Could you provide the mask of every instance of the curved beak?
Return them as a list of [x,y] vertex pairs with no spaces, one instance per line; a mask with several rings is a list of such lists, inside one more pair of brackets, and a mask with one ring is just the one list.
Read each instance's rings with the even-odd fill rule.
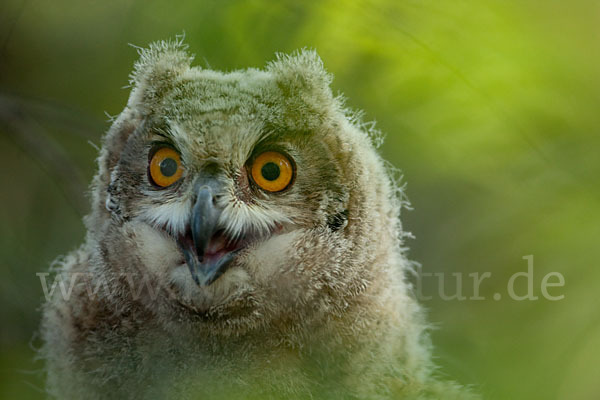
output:
[[222,184],[213,176],[198,179],[195,185],[196,193],[196,198],[193,208],[188,232],[178,242],[190,271],[195,282],[201,286],[209,285],[219,278],[233,259],[237,252],[231,251],[207,256],[207,251],[213,240],[217,241],[216,237],[220,237],[218,223],[222,210],[217,203],[218,196],[223,192]]
[[211,179],[200,187],[197,191],[196,197],[196,201],[193,207],[191,220],[190,223],[192,236],[194,247],[198,256],[198,261],[203,262],[205,253],[209,242],[217,229],[218,220],[222,211],[216,206],[215,181]]

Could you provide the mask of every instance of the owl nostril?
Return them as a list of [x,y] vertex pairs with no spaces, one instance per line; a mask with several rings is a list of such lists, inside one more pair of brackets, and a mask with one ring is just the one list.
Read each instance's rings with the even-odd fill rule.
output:
[[204,165],[194,184],[196,196],[203,190],[207,190],[210,194],[212,198],[212,204],[216,206],[223,196],[224,185],[221,179],[223,174],[221,167],[215,163],[211,163]]
[[219,193],[215,193],[214,187],[207,185],[205,185],[198,188],[193,198],[193,202],[196,203],[198,200],[199,193],[203,192],[204,201],[211,203],[213,207],[217,207],[219,202],[223,198],[223,194]]
[[223,204],[222,202],[225,197],[225,194],[223,193],[218,193],[213,195],[213,204],[214,206],[218,206],[218,204]]

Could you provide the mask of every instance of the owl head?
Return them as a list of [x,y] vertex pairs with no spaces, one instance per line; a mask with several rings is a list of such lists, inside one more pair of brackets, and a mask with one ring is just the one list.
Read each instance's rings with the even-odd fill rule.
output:
[[131,93],[127,105],[105,136],[93,189],[93,209],[86,221],[89,239],[103,261],[96,272],[117,281],[120,273],[134,274],[159,291],[146,305],[167,320],[174,319],[222,325],[223,331],[238,332],[285,320],[309,321],[339,315],[366,291],[398,279],[388,265],[398,265],[400,227],[395,189],[368,133],[330,89],[331,77],[314,51],[303,50],[289,56],[280,55],[263,70],[250,69],[226,73],[191,66],[192,59],[180,41],[158,42],[143,50],[131,76]]

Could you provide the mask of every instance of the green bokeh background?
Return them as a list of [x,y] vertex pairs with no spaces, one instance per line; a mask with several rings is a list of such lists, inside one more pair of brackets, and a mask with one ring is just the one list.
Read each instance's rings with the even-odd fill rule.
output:
[[[423,292],[433,298],[423,302],[436,329],[433,333],[437,360],[445,376],[473,385],[488,399],[600,399],[600,298],[599,291],[600,185],[600,2],[594,0],[546,1],[457,0],[444,2],[428,0],[317,1],[311,2],[289,1],[52,1],[4,0],[0,6],[0,137],[2,182],[0,200],[0,398],[44,398],[42,364],[34,360],[42,290],[36,272],[44,272],[55,257],[76,247],[85,235],[80,217],[88,210],[84,191],[94,172],[98,145],[109,115],[117,115],[124,106],[129,92],[123,88],[137,53],[128,43],[142,46],[184,32],[197,64],[223,70],[262,66],[277,53],[304,47],[316,48],[329,71],[335,75],[333,91],[346,93],[350,107],[365,110],[365,120],[374,120],[387,137],[380,153],[403,172],[413,211],[403,211],[404,226],[417,237],[407,242],[411,258],[421,263],[425,272],[462,273],[465,296],[472,296],[470,272],[492,272],[479,289],[485,300],[444,300],[438,295],[437,280],[425,279]],[[534,255],[534,301],[510,299],[506,291],[510,275],[527,269],[526,255]],[[544,274],[560,271],[566,286],[550,288],[550,294],[566,296],[560,301],[543,299],[540,288]],[[515,288],[520,295],[528,289],[521,278]],[[456,289],[447,281],[449,295]]]

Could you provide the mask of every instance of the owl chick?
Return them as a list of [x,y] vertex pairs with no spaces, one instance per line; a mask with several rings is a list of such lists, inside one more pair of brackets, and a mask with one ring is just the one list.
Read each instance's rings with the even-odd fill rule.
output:
[[61,399],[93,399],[340,398],[357,399],[468,398],[460,386],[433,379],[425,321],[404,277],[409,265],[402,253],[397,190],[370,138],[330,90],[331,77],[314,51],[302,51],[290,56],[280,56],[263,70],[250,69],[225,73],[190,66],[192,60],[181,41],[154,43],[141,52],[131,77],[132,90],[127,105],[105,136],[92,186],[92,212],[84,219],[88,231],[84,245],[56,263],[56,278],[68,283],[69,297],[57,291],[45,305],[42,325],[49,394]]

